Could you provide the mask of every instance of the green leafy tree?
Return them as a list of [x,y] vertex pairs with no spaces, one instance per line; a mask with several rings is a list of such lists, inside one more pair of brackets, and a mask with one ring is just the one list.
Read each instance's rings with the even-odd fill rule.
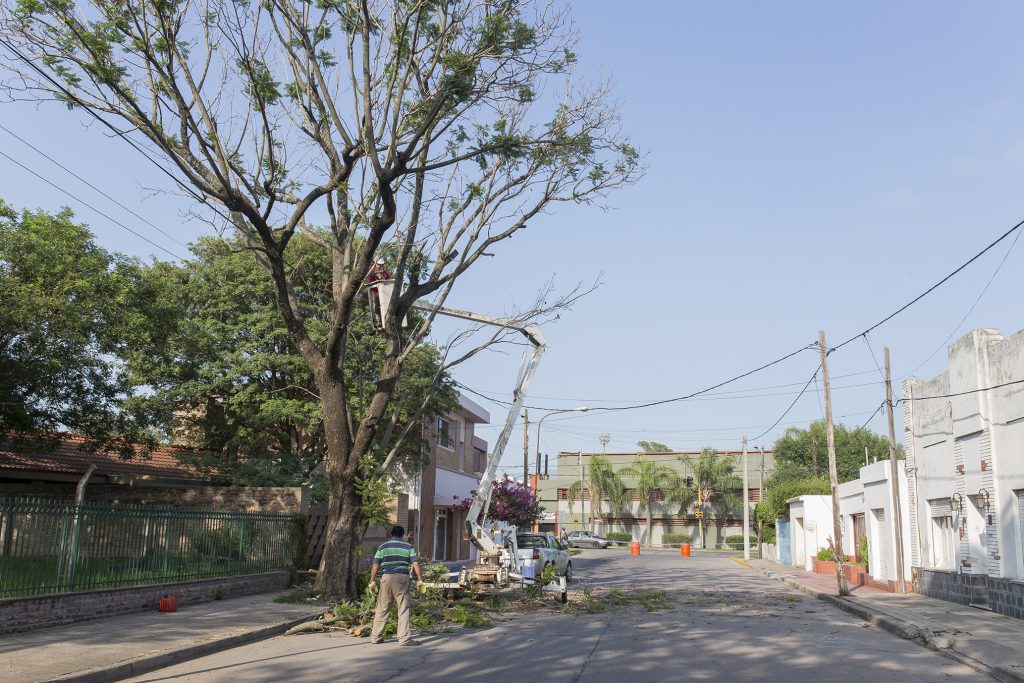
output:
[[648,453],[666,453],[674,451],[671,447],[659,442],[642,440],[642,441],[637,442],[637,446],[642,449],[643,452]]
[[585,477],[572,483],[567,491],[569,511],[573,512],[574,503],[577,497],[582,498],[584,490],[588,493],[592,506],[591,531],[595,530],[593,521],[594,517],[605,520],[606,525],[608,516],[604,514],[603,501],[607,500],[610,505],[610,514],[614,514],[621,509],[624,503],[624,488],[621,478],[614,470],[610,462],[606,457],[594,455],[590,457],[589,465],[585,473]]
[[[776,467],[773,478],[778,481],[814,478],[828,475],[828,460],[826,426],[824,421],[816,421],[805,429],[791,427],[776,441],[774,448]],[[843,424],[837,424],[834,431],[838,481],[843,482],[859,478],[859,470],[865,463],[865,449],[870,460],[887,460],[889,456],[888,438],[865,429],[848,430]],[[898,457],[902,457],[902,445],[897,448]]]
[[[254,260],[237,244],[205,237],[192,248],[195,258],[179,265],[158,263],[145,271],[145,280],[160,294],[159,303],[138,334],[128,362],[136,378],[152,390],[136,401],[162,417],[168,435],[197,449],[189,461],[205,474],[234,484],[260,486],[309,486],[316,501],[327,498],[323,466],[326,455],[322,408],[312,374],[292,345],[274,302],[273,287]],[[426,342],[411,351],[384,418],[401,429],[419,414],[446,414],[457,406],[457,392],[443,368],[439,350]],[[323,334],[330,322],[330,300],[321,289],[331,267],[329,256],[304,234],[295,237],[294,295],[309,326]],[[353,326],[344,377],[356,390],[349,394],[350,410],[357,420],[363,415],[373,379],[365,370],[380,362],[385,346],[382,336],[374,333],[365,310]],[[389,475],[374,483],[371,465],[360,480],[364,522],[370,522],[391,493]],[[401,441],[395,470],[413,474],[420,463],[421,439],[412,438]],[[368,302],[363,298],[355,303],[364,310]]]
[[646,513],[646,521],[647,543],[651,542],[653,527],[653,508],[659,495],[663,500],[672,501],[684,486],[679,475],[673,468],[650,459],[639,456],[634,463],[623,468],[618,472],[622,479],[633,479],[633,488],[639,496],[638,512]]
[[704,448],[696,460],[680,459],[689,475],[693,478],[694,487],[692,495],[703,515],[699,522],[702,547],[706,547],[706,540],[703,528],[705,518],[716,520],[720,530],[726,519],[733,518],[737,509],[742,509],[741,481],[734,474],[734,464],[731,458],[719,455],[715,449]]
[[804,479],[781,480],[768,483],[764,500],[758,503],[755,509],[755,518],[774,529],[777,518],[788,518],[788,500],[801,495],[831,495],[831,487],[828,480],[823,478],[813,479]]
[[[642,175],[642,158],[621,131],[618,114],[607,87],[590,88],[572,76],[574,35],[566,7],[504,0],[456,0],[441,2],[390,0],[152,2],[148,0],[35,0],[0,5],[0,37],[15,51],[16,96],[58,100],[73,109],[84,109],[143,140],[154,158],[194,200],[193,211],[225,231],[235,230],[270,282],[284,330],[312,378],[322,407],[329,522],[317,590],[329,598],[356,595],[356,556],[363,501],[356,487],[368,466],[379,476],[394,466],[394,441],[409,435],[391,430],[386,414],[410,355],[430,329],[433,313],[408,330],[401,323],[424,296],[442,306],[463,274],[538,217],[561,203],[601,203],[610,191]],[[383,350],[376,364],[362,368],[370,380],[361,415],[352,413],[354,387],[348,380],[349,348],[372,265],[384,258],[400,288],[383,313]],[[327,236],[310,236],[332,262],[328,278],[307,287],[329,300],[329,320],[309,320],[297,292],[295,236],[308,232],[312,220],[325,222]],[[514,314],[518,320],[537,320],[572,301],[573,294]]]
[[131,384],[119,359],[131,344],[131,330],[147,307],[148,292],[140,283],[140,264],[98,247],[86,226],[74,222],[72,212],[66,208],[54,216],[41,211],[19,213],[0,200],[0,412],[0,436],[26,447],[54,439],[60,430],[86,435],[89,448],[117,449],[126,457],[133,453],[132,444],[152,442],[146,413],[126,410],[123,402],[131,396]]

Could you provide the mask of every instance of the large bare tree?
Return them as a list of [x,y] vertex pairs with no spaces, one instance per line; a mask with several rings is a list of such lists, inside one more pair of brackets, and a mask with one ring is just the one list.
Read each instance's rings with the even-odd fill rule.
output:
[[[351,595],[354,591],[353,552],[362,531],[361,480],[391,468],[398,442],[411,428],[384,419],[408,352],[428,334],[433,315],[404,331],[401,324],[417,299],[443,302],[460,276],[491,250],[559,202],[601,202],[609,190],[635,180],[643,171],[638,154],[623,135],[607,83],[588,86],[573,75],[575,34],[565,5],[512,0],[29,0],[5,1],[0,19],[0,39],[13,67],[4,84],[11,98],[54,98],[94,116],[159,165],[193,201],[191,211],[222,229],[236,229],[274,284],[277,305],[292,342],[311,369],[323,407],[330,502],[328,540],[318,581],[327,596]],[[401,286],[382,317],[386,352],[362,411],[355,410],[342,372],[356,297],[365,291],[367,275],[378,259],[384,261]],[[293,288],[289,246],[300,231],[332,254],[330,321],[326,326],[312,326]]]

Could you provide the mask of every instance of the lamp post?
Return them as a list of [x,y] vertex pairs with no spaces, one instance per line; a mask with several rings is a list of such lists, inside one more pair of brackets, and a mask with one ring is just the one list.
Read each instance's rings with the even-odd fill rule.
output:
[[539,420],[537,425],[536,440],[536,451],[535,476],[532,484],[533,496],[535,500],[539,497],[540,457],[540,435],[542,425],[545,419],[553,415],[571,412],[586,412],[590,409],[586,406],[582,406],[577,408],[557,410],[548,413]]

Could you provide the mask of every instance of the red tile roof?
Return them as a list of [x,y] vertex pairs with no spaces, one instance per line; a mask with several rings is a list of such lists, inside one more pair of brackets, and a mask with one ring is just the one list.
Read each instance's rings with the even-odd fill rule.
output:
[[85,473],[90,464],[97,464],[96,474],[112,476],[142,476],[192,480],[204,478],[178,460],[177,454],[189,452],[187,448],[172,446],[159,446],[147,455],[141,453],[131,460],[123,460],[117,454],[100,452],[93,453],[83,449],[84,437],[64,434],[55,448],[45,452],[33,451],[23,452],[15,450],[5,443],[0,443],[0,476],[5,471],[31,472],[80,475]]

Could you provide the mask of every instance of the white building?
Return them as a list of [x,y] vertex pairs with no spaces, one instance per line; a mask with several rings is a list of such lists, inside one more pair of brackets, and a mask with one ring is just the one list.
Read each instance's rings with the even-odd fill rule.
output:
[[1024,618],[1024,382],[1024,331],[1005,339],[994,329],[979,329],[964,336],[948,348],[948,370],[929,381],[908,381],[903,386],[904,418],[910,505],[910,533],[916,588],[923,594],[966,604],[977,604],[1009,616]]
[[[867,541],[867,573],[874,585],[895,592],[898,586],[897,577],[895,518],[891,481],[891,464],[889,459],[861,467],[859,478],[839,485],[838,493],[842,530],[844,554],[858,562],[863,561],[859,539],[863,536]],[[898,462],[898,477],[902,526],[904,583],[911,581],[910,525],[908,519],[908,484],[903,462]]]
[[819,550],[829,547],[828,540],[833,534],[832,506],[830,496],[822,495],[802,495],[788,500],[790,524],[792,565],[809,571],[813,571],[813,561]]

